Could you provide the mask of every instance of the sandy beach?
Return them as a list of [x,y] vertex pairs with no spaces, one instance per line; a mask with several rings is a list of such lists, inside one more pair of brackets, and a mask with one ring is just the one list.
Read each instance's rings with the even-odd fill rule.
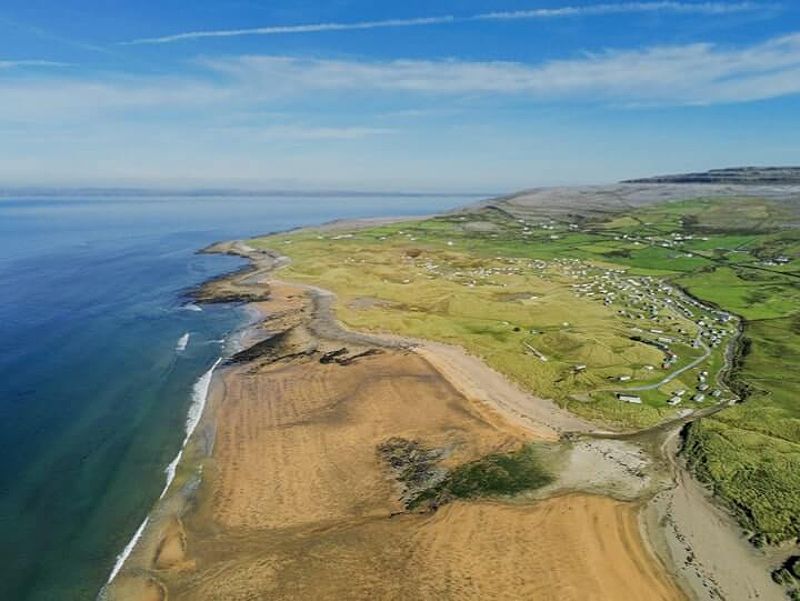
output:
[[[274,256],[232,282],[221,282],[225,295],[270,286],[255,305],[267,318],[247,339],[261,350],[217,372],[197,435],[187,449],[184,469],[108,594],[114,600],[300,598],[395,599],[419,598],[464,599],[556,598],[563,599],[682,599],[686,598],[643,539],[638,524],[639,504],[581,491],[574,481],[554,488],[550,498],[522,498],[515,501],[454,501],[434,511],[406,511],[402,487],[376,449],[389,440],[405,440],[440,452],[442,470],[531,442],[558,444],[559,432],[584,429],[589,426],[548,402],[530,397],[460,350],[436,345],[414,347],[391,340],[377,348],[372,337],[353,336],[344,349],[341,331],[327,340],[308,289],[267,278]],[[284,332],[279,344],[258,347],[276,331]],[[193,487],[191,474],[202,470],[202,481]],[[577,478],[587,470],[578,461]]]
[[[233,242],[215,249],[250,257],[252,268],[209,284],[201,293],[209,299],[242,296],[263,318],[242,338],[245,349],[215,373],[205,413],[187,448],[173,488],[153,513],[141,541],[106,594],[110,600],[300,598],[395,599],[419,598],[454,599],[724,599],[775,598],[762,563],[747,569],[754,556],[742,543],[719,557],[730,565],[699,567],[716,544],[700,522],[717,509],[673,460],[668,467],[635,439],[619,439],[546,400],[530,395],[457,346],[350,331],[335,319],[333,295],[321,289],[274,279],[273,270],[287,263],[281,256]],[[403,441],[435,452],[444,471],[491,454],[537,444],[556,478],[544,489],[512,499],[455,500],[434,510],[407,510],[408,493],[379,451],[389,441]],[[748,596],[740,596],[736,583],[751,576]],[[735,527],[725,522],[723,536],[736,538]],[[698,556],[698,564],[687,567],[686,551]]]

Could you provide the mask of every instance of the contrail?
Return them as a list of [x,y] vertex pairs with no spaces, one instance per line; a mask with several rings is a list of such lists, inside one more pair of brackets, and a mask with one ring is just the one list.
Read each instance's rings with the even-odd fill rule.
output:
[[710,2],[694,3],[670,1],[630,2],[614,4],[602,4],[591,6],[569,6],[500,12],[481,13],[469,16],[442,15],[438,16],[353,22],[336,22],[236,29],[183,32],[159,37],[143,38],[121,43],[125,45],[162,44],[204,38],[220,38],[261,35],[266,36],[386,28],[396,28],[451,24],[474,21],[542,20],[558,18],[646,13],[662,13],[716,15],[758,11],[778,8],[773,4],[767,5],[754,2]]
[[348,23],[324,23],[282,26],[272,26],[244,29],[186,32],[161,37],[140,39],[124,43],[129,45],[142,44],[160,44],[192,39],[230,37],[257,35],[272,35],[354,30],[362,30],[382,28],[395,28],[454,23],[459,19],[451,15],[403,19],[394,19]]

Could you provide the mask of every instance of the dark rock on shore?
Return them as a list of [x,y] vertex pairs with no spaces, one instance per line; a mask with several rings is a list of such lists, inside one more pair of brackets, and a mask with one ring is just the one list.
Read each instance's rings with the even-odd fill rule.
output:
[[286,330],[272,335],[266,339],[255,344],[233,355],[226,361],[226,365],[233,365],[247,363],[261,358],[272,359],[276,359],[279,350],[288,336],[290,330]]

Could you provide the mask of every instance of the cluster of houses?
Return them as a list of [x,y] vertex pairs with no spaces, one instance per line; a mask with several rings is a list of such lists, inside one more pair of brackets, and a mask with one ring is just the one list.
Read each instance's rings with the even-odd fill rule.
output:
[[[698,377],[699,381],[695,391],[691,396],[691,400],[696,403],[701,403],[706,400],[707,395],[717,399],[722,395],[721,389],[710,389],[709,385],[706,381],[708,372],[703,370]],[[679,389],[671,393],[670,397],[667,401],[667,405],[674,406],[680,405],[688,393],[688,389]],[[642,403],[641,397],[629,393],[621,392],[616,394],[617,399],[623,402],[638,404]]]
[[773,258],[762,261],[761,264],[767,266],[778,266],[785,265],[791,262],[791,258],[787,256],[782,255]]
[[[504,287],[503,276],[521,275],[531,271],[540,277],[558,275],[573,281],[571,288],[575,297],[602,302],[604,306],[616,308],[618,315],[631,322],[631,338],[659,349],[663,353],[662,370],[669,370],[679,362],[676,344],[696,348],[718,347],[733,331],[731,315],[707,305],[685,294],[680,290],[654,277],[631,276],[625,268],[599,267],[577,258],[558,258],[547,261],[539,259],[532,260],[497,257],[493,266],[459,267],[433,260],[430,256],[416,257],[406,257],[431,278],[445,278],[468,287],[480,285],[492,285]],[[683,389],[675,391],[666,402],[673,406],[680,404],[688,394],[693,402],[702,403],[709,397],[719,397],[722,391],[709,387],[707,371],[700,371],[696,390],[691,393]],[[624,234],[622,238],[635,242],[661,243],[668,247],[694,239],[691,235],[674,233],[668,241],[659,241],[652,237],[636,238]],[[560,225],[553,221],[531,224],[518,220],[524,236],[533,233],[533,229],[556,230]],[[622,402],[641,404],[642,398],[629,392],[619,392],[616,397]],[[548,360],[536,348],[530,346],[529,351],[544,361]],[[584,372],[588,366],[581,364],[573,367],[574,374]],[[631,375],[617,376],[619,382],[631,381]],[[410,232],[398,231],[398,235],[414,240]],[[655,369],[651,364],[644,368],[650,371]]]
[[461,284],[472,289],[478,285],[491,285],[503,287],[508,285],[499,278],[506,276],[519,275],[523,273],[523,266],[515,259],[503,259],[504,264],[488,267],[483,266],[474,268],[454,268],[426,258],[419,264],[430,279],[444,278]]
[[547,261],[539,259],[529,260],[497,256],[495,260],[495,265],[470,268],[454,268],[447,264],[443,264],[427,257],[416,264],[423,269],[430,278],[443,278],[457,282],[467,287],[474,287],[478,285],[489,285],[505,287],[506,283],[502,281],[503,276],[521,275],[532,272],[538,277],[549,279],[549,275],[560,275],[576,278],[586,275],[588,268],[584,262],[578,259],[568,259],[560,258]]
[[[613,238],[618,241],[627,241],[636,246],[647,245],[654,246],[658,246],[669,249],[678,249],[686,242],[696,240],[709,241],[708,237],[696,237],[690,234],[683,234],[679,232],[674,232],[667,238],[661,238],[654,236],[639,236],[632,234],[623,234]],[[685,256],[690,257],[694,254],[690,252],[686,252]]]
[[[660,368],[667,370],[675,366],[680,359],[675,346],[680,344],[695,348],[719,346],[734,330],[729,324],[733,318],[730,314],[720,311],[684,294],[678,289],[653,277],[633,277],[623,268],[597,267],[576,258],[559,258],[548,261],[538,259],[528,261],[497,257],[500,265],[450,271],[445,277],[458,280],[470,287],[479,282],[503,285],[491,279],[504,275],[517,275],[530,270],[545,278],[549,274],[557,274],[579,282],[570,284],[575,297],[601,302],[606,306],[615,306],[619,315],[638,324],[631,328],[634,339],[657,348],[665,355]],[[722,391],[709,387],[707,371],[700,371],[696,389],[691,394],[683,389],[675,391],[666,402],[670,405],[679,405],[686,397],[699,404],[711,397],[719,397]],[[631,393],[619,392],[616,397],[622,402],[642,404],[641,397]],[[421,266],[432,274],[443,275],[437,262],[427,261]],[[584,363],[573,367],[574,373],[582,373],[588,368]],[[527,349],[544,361],[548,360],[532,347]],[[631,381],[631,376],[623,375],[616,378],[620,382]],[[645,366],[649,372],[654,366]]]
[[[634,322],[631,338],[659,349],[665,355],[660,368],[667,370],[675,366],[679,358],[675,345],[680,344],[694,348],[717,348],[735,330],[731,324],[734,316],[718,310],[684,294],[675,287],[651,277],[632,277],[623,269],[602,269],[583,265],[573,270],[574,275],[580,278],[582,282],[572,284],[573,293],[576,297],[600,301],[606,306],[618,307],[617,313],[623,317]],[[680,404],[688,394],[695,403],[702,403],[710,397],[718,398],[723,393],[718,389],[712,389],[708,381],[708,371],[700,371],[698,377],[698,384],[692,393],[684,389],[675,391],[666,402],[673,406]],[[641,404],[641,397],[628,392],[619,392],[616,397],[622,402]],[[624,382],[631,379],[628,375],[616,377],[617,381]],[[653,366],[646,366],[650,372]]]

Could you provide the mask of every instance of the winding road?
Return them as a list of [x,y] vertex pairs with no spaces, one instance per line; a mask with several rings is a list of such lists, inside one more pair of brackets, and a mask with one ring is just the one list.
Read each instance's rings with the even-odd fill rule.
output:
[[624,389],[625,392],[630,391],[640,391],[656,389],[665,384],[671,381],[687,371],[690,370],[703,362],[710,356],[712,350],[699,339],[697,340],[704,350],[703,355],[681,368],[669,374],[661,380],[653,384],[627,388]]

